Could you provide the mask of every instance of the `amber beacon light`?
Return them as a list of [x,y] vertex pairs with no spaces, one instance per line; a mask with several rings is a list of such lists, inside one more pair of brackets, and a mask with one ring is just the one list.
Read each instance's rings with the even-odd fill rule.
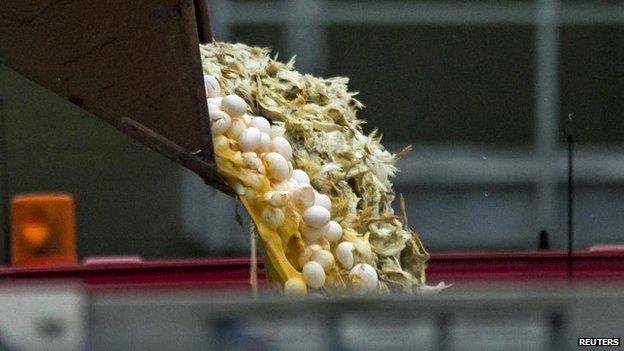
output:
[[37,194],[29,194],[17,195],[13,198],[11,211],[12,219],[12,266],[41,266],[71,264],[76,264],[75,214],[73,197],[69,194],[53,193],[39,193]]

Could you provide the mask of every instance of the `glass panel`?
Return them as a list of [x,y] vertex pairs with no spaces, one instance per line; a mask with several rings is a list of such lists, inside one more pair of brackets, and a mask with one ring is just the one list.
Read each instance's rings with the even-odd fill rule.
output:
[[624,145],[624,64],[624,26],[574,26],[561,28],[561,111],[560,120],[563,126],[568,123],[568,118],[572,116],[572,123],[576,140],[582,143],[617,145]]
[[[360,3],[417,3],[415,4],[421,3],[425,4],[429,3],[437,5],[454,4],[458,3],[461,4],[474,4],[481,5],[507,3],[515,4],[520,3],[530,3],[534,0],[447,0],[443,1],[429,0],[351,0],[351,2]],[[333,2],[337,3],[344,2],[344,0],[329,0],[329,2]],[[235,0],[243,2],[246,1],[258,1],[256,0]],[[269,0],[261,0],[264,1],[271,1]]]
[[388,27],[366,26],[332,26],[329,31],[330,74],[350,77],[352,90],[359,92],[367,107],[361,116],[370,121],[370,128],[378,127],[388,140],[411,142],[471,142],[490,145],[518,145],[527,146],[531,143],[533,126],[533,31],[528,27]]
[[477,250],[535,250],[538,246],[538,228],[535,222],[536,214],[534,190],[531,186],[505,186],[484,184],[471,186],[465,185],[421,185],[417,184],[410,188],[399,187],[398,191],[403,193],[407,201],[407,213],[410,224],[420,235],[422,240],[430,252]]
[[[588,250],[592,245],[613,244],[624,244],[624,236],[621,228],[624,228],[624,217],[621,212],[624,207],[624,184],[602,184],[597,183],[581,184],[575,187],[574,244],[575,250]],[[561,233],[567,233],[567,186],[562,184],[558,190],[558,207],[557,212],[559,220],[557,224]],[[567,240],[565,235],[553,238],[552,244],[560,249],[566,247]]]
[[[271,48],[273,53],[282,53],[286,51],[283,43],[281,27],[276,25],[237,25],[232,28],[231,41],[246,43],[253,43],[254,46],[267,47]],[[282,60],[286,60],[289,58],[285,58],[280,55]]]

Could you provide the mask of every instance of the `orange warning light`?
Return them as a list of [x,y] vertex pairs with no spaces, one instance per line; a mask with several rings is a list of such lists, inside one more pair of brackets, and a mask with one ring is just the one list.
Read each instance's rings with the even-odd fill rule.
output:
[[65,264],[76,264],[75,214],[73,197],[69,194],[51,193],[43,193],[39,194],[29,194],[17,195],[13,198],[11,211],[12,219],[12,266],[29,266],[38,265],[43,266]]

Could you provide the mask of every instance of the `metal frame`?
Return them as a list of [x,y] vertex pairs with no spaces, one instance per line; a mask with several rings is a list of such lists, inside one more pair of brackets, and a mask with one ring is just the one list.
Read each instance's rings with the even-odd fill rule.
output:
[[[279,332],[291,329],[301,329],[300,333],[290,334],[282,345],[288,349],[302,348],[335,350],[374,349],[380,345],[352,345],[354,340],[345,335],[346,329],[353,328],[353,321],[365,334],[363,343],[375,342],[375,336],[391,327],[394,332],[385,338],[405,338],[410,334],[427,345],[409,345],[431,350],[478,349],[499,349],[506,344],[512,349],[519,348],[504,338],[522,335],[537,340],[521,339],[521,343],[540,343],[543,350],[566,350],[576,347],[577,337],[617,337],[622,324],[620,319],[622,295],[616,284],[602,289],[564,285],[552,286],[548,289],[530,285],[482,286],[452,287],[443,293],[432,295],[401,295],[295,299],[262,295],[260,299],[232,294],[209,294],[189,292],[185,294],[140,292],[134,294],[129,292],[93,294],[89,305],[89,339],[94,350],[128,348],[151,350],[157,345],[165,349],[173,349],[174,345],[186,349],[231,349],[242,343],[269,340]],[[417,330],[408,328],[421,320],[432,333],[413,335]],[[514,328],[518,326],[530,327],[539,333],[518,334],[527,331]],[[308,345],[312,341],[319,345]]]
[[[603,4],[593,3],[569,4],[551,0],[507,4],[498,2],[462,3],[427,2],[417,3],[310,0],[283,0],[276,3],[224,1],[208,1],[213,17],[219,21],[213,22],[215,36],[223,40],[231,39],[231,27],[240,24],[279,24],[284,25],[286,56],[297,54],[297,66],[300,70],[322,74],[326,69],[325,26],[338,23],[389,25],[418,25],[429,24],[473,26],[498,24],[513,25],[526,25],[535,27],[536,71],[534,144],[532,152],[518,160],[517,153],[488,149],[454,149],[419,146],[401,162],[403,173],[397,180],[398,185],[408,188],[416,184],[495,184],[526,183],[537,185],[538,227],[554,230],[557,186],[565,182],[565,149],[558,143],[559,121],[558,63],[559,27],[566,25],[613,24],[624,25],[624,4]],[[624,152],[610,152],[595,148],[579,148],[577,179],[581,182],[624,182],[624,168],[619,166],[624,159]],[[482,155],[487,155],[487,168],[483,166]],[[301,43],[302,32],[307,41]]]

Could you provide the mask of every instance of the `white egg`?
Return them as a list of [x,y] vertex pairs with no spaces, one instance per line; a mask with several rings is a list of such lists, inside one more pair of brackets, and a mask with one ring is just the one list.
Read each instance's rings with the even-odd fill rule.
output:
[[247,167],[254,170],[259,172],[260,173],[264,173],[265,171],[264,165],[262,161],[258,155],[254,152],[244,152],[243,151],[242,156],[243,161]]
[[210,105],[212,105],[220,109],[221,107],[222,99],[224,98],[220,97],[215,97],[213,98],[209,98],[208,97],[207,102],[210,108]]
[[285,138],[281,137],[274,137],[271,141],[271,146],[270,144],[271,151],[278,152],[288,160],[292,160],[293,153],[292,148],[290,144]]
[[204,74],[204,82],[206,95],[208,98],[212,98],[220,96],[220,86],[218,81],[214,76]]
[[259,147],[261,138],[261,133],[258,129],[253,127],[249,127],[244,130],[240,135],[238,140],[241,150],[249,152],[254,151]]
[[308,248],[313,252],[324,249],[322,248],[323,247],[317,244],[311,244],[313,245],[309,245]]
[[343,230],[341,226],[338,222],[332,220],[327,224],[327,229],[323,235],[324,238],[326,239],[330,242],[337,242],[342,238]]
[[261,190],[263,186],[265,183],[263,182],[264,176],[260,174],[257,173],[247,172],[244,176],[242,180],[246,186],[250,187],[256,190]]
[[272,138],[279,137],[283,137],[285,133],[285,126],[282,124],[274,124],[271,126],[271,130],[270,134]]
[[310,179],[306,172],[300,169],[294,169],[293,172],[292,177],[300,184],[310,184]]
[[220,107],[214,104],[208,104],[209,116],[211,117],[214,113],[223,112],[220,108]]
[[284,285],[284,291],[285,295],[292,296],[303,296],[307,294],[307,288],[305,283],[302,278],[294,277],[289,279],[288,279]]
[[241,197],[245,195],[247,191],[247,188],[241,183],[236,182],[234,186],[234,189],[237,194],[237,195],[241,196]]
[[319,263],[323,268],[326,271],[333,266],[335,261],[333,256],[332,253],[326,250],[317,250],[319,251],[314,251],[311,256],[311,260]]
[[240,165],[244,163],[244,159],[242,155],[243,153],[239,151],[234,151],[231,156],[231,159],[232,163],[236,165]]
[[230,140],[226,137],[222,135],[216,135],[214,136],[213,137],[213,147],[216,153],[217,152],[221,152],[229,150],[230,146]]
[[266,118],[259,116],[254,116],[253,118],[252,116],[249,125],[258,128],[261,132],[266,133],[270,138],[271,126],[269,122]]
[[376,271],[371,265],[364,263],[360,263],[355,266],[351,269],[349,273],[349,277],[356,292],[364,294],[373,292],[377,290],[378,282],[378,276]]
[[302,208],[307,208],[313,205],[315,196],[315,192],[312,186],[308,185],[296,185],[296,189],[293,192],[293,199],[296,204]]
[[231,120],[230,116],[226,113],[220,110],[215,110],[210,112],[210,121],[212,122],[221,119],[225,118],[226,116]]
[[350,242],[345,241],[340,243],[336,248],[336,258],[342,267],[346,269],[352,269],[354,262],[354,257],[353,252],[355,248],[353,244]]
[[273,188],[274,190],[285,191],[291,193],[297,191],[299,187],[296,183],[289,180],[283,180],[285,181],[277,182],[273,184]]
[[232,139],[238,140],[238,139],[242,133],[246,130],[246,126],[245,125],[240,119],[236,118],[234,119],[233,119],[230,127],[226,133],[226,136]]
[[231,94],[223,98],[221,105],[221,109],[227,113],[232,117],[239,117],[243,115],[246,111],[247,107],[245,100],[235,94]]
[[285,218],[282,210],[278,208],[269,207],[265,207],[262,212],[261,216],[265,222],[270,228],[275,229],[279,228],[283,223]]
[[211,114],[211,130],[213,135],[217,135],[225,133],[229,129],[231,125],[231,119],[226,113],[220,112],[219,110],[220,114]]
[[323,267],[317,262],[313,261],[309,261],[303,266],[302,273],[307,284],[309,286],[316,289],[320,288],[324,285],[326,277]]
[[299,265],[302,267],[309,261],[312,255],[312,253],[318,250],[322,250],[322,246],[315,244],[306,247],[299,257],[298,260]]
[[315,197],[314,205],[317,205],[326,208],[327,210],[331,211],[331,201],[328,195],[318,193]]
[[289,193],[286,191],[278,191],[272,190],[274,191],[268,191],[264,196],[265,201],[269,203],[271,206],[276,207],[281,207],[286,205],[288,201],[289,197]]
[[319,239],[324,235],[327,228],[325,227],[319,228],[315,228],[305,224],[302,224],[300,228],[301,234],[304,240],[309,243],[315,242]]
[[251,116],[245,113],[241,116],[240,117],[247,126],[249,126],[251,122]]
[[278,153],[270,152],[264,155],[264,160],[267,165],[267,171],[269,178],[275,181],[280,182],[288,179],[291,177],[292,169],[289,163],[283,156]]
[[257,152],[264,153],[271,151],[271,139],[268,133],[261,133],[261,138],[260,145]]
[[321,228],[325,226],[330,220],[330,212],[326,208],[319,206],[312,206],[303,211],[302,216],[304,222],[308,225],[315,228]]
[[302,251],[298,258],[298,263],[300,267],[303,267],[310,259],[312,252],[309,248],[305,248],[303,252]]

